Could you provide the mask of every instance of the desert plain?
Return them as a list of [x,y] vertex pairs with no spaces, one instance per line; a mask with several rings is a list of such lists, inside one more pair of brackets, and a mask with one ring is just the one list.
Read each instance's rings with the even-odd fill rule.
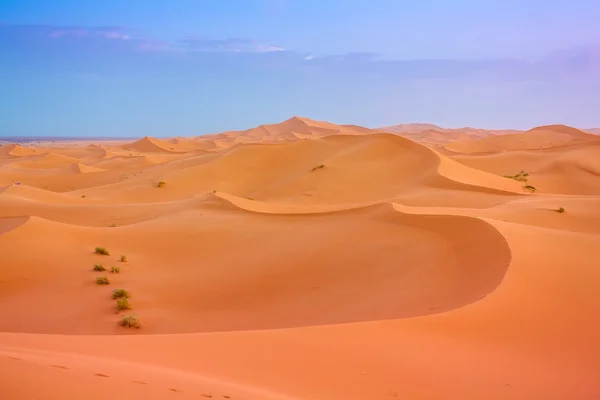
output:
[[[62,141],[0,146],[0,396],[1,400],[190,399],[272,400],[481,399],[600,399],[600,135],[561,125],[544,126],[525,131],[489,131],[478,129],[445,129],[426,124],[370,129],[295,117],[281,123],[199,137],[100,141]],[[114,289],[128,291],[124,309],[117,310]],[[125,316],[134,316],[140,327],[122,326]]]

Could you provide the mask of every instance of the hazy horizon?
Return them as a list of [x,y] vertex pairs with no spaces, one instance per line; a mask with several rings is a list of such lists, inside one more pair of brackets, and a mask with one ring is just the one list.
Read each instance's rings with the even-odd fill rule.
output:
[[[136,140],[146,136],[150,136],[159,139],[164,138],[200,136],[223,133],[232,130],[223,130],[225,131],[203,133],[185,136],[181,135],[149,135],[109,136],[103,136],[81,135],[77,136],[57,135],[0,135],[0,142],[19,143],[53,141],[65,141],[78,140],[82,141],[97,140]],[[365,127],[370,129],[387,128],[402,125],[418,125],[425,124],[430,125],[430,123],[422,122],[410,122],[387,126],[371,127]],[[497,130],[490,128],[475,127],[469,126],[453,127],[437,126],[442,129],[460,129],[464,128]],[[586,128],[576,127],[575,128],[592,133],[597,134],[597,132],[591,132],[591,130],[597,131],[599,128],[590,127]],[[277,124],[285,121],[277,121],[270,123],[260,125]],[[252,126],[246,128],[240,129],[241,131],[258,127]],[[514,130],[510,128],[498,128],[498,130]],[[300,116],[304,118],[309,117]],[[532,129],[538,126],[530,128]],[[513,129],[519,131],[518,129]]]
[[518,129],[523,131],[541,125],[562,124],[584,129],[600,128],[600,41],[595,30],[600,16],[600,3],[589,0],[533,0],[494,2],[428,0],[409,4],[390,0],[368,1],[264,0],[206,2],[179,0],[159,4],[139,2],[58,0],[51,3],[29,0],[11,0],[0,3],[0,40],[4,61],[0,66],[0,85],[4,91],[0,104],[0,136],[143,137],[196,136],[281,122],[295,115],[341,124],[352,124],[373,128],[408,123],[430,123],[446,128]]

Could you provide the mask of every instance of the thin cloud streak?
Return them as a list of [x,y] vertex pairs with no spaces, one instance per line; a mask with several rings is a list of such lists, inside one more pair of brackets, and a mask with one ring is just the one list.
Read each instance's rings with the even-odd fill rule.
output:
[[[217,39],[189,36],[177,40],[167,41],[140,35],[130,29],[115,27],[68,27],[37,25],[0,25],[0,40],[5,54],[17,54],[28,48],[41,53],[50,51],[61,57],[71,57],[78,63],[78,52],[84,52],[98,58],[105,57],[107,65],[122,56],[128,56],[133,65],[143,65],[143,69],[151,69],[158,74],[160,70],[194,68],[203,63],[221,71],[240,71],[244,68],[285,71],[303,74],[318,74],[334,77],[374,77],[396,81],[438,79],[505,82],[566,80],[591,81],[600,80],[600,46],[581,47],[554,52],[545,57],[531,60],[521,58],[469,60],[453,59],[402,60],[386,58],[383,54],[365,52],[334,55],[318,55],[287,50],[282,47],[248,38],[235,38]],[[146,63],[143,53],[181,53],[184,57],[152,59],[158,66]]]

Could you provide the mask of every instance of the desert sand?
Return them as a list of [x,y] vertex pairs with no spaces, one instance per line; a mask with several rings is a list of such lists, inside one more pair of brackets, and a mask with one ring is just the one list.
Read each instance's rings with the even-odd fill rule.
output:
[[[0,152],[0,398],[13,400],[174,399],[299,400],[452,399],[600,399],[600,295],[600,137],[567,126],[547,126],[525,131],[446,130],[429,125],[374,130],[295,117],[281,123],[199,137],[124,141],[5,144]],[[130,310],[116,311],[113,289],[130,291]],[[139,329],[121,326],[121,317],[134,314],[140,323]],[[108,286],[95,283],[103,275],[109,279]],[[95,247],[107,248],[109,255],[96,254]],[[107,271],[92,271],[100,263]]]
[[468,141],[476,139],[480,139],[492,136],[513,134],[523,132],[516,130],[491,130],[467,127],[456,129],[443,128],[433,124],[414,123],[383,127],[375,130],[377,131],[386,132],[400,135],[431,147],[438,147],[443,146],[452,142]]

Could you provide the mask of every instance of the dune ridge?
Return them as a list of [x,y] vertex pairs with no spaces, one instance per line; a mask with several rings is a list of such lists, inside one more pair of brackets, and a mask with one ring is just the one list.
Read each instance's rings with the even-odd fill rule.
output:
[[148,153],[170,153],[175,152],[175,149],[171,143],[161,140],[145,136],[145,137],[135,142],[128,144],[122,146],[123,149],[137,152]]
[[[149,398],[310,400],[411,398],[473,399],[592,399],[600,397],[596,371],[600,370],[598,270],[596,261],[600,244],[600,143],[597,136],[563,125],[540,127],[524,132],[465,129],[449,130],[425,124],[372,129],[295,117],[281,123],[199,137],[93,143],[40,144],[36,146],[7,145],[0,147],[0,327],[0,398],[34,400],[42,393],[53,399]],[[130,291],[131,311],[116,312],[111,293],[116,287]],[[141,329],[126,329],[117,322],[129,312],[140,317]],[[109,286],[95,284],[96,277],[106,274]],[[99,245],[109,250],[109,256],[93,253]],[[91,269],[100,262],[109,270],[101,273]],[[110,266],[119,266],[119,273],[110,273]]]

